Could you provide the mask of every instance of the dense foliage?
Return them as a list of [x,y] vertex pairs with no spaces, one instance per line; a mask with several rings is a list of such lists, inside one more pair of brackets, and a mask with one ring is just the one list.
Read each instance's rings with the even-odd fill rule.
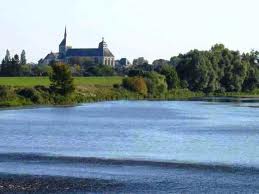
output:
[[[258,88],[259,78],[258,64],[259,57],[259,53],[255,51],[248,53],[242,53],[228,49],[223,44],[217,44],[207,51],[192,50],[186,54],[182,54],[173,57],[169,60],[161,59],[156,60],[151,64],[143,57],[133,60],[133,65],[128,67],[115,68],[98,64],[94,61],[88,58],[72,58],[68,61],[68,65],[57,67],[54,62],[50,65],[37,65],[27,64],[26,55],[25,50],[19,55],[12,56],[7,49],[4,59],[2,61],[0,75],[8,77],[21,76],[50,76],[53,83],[50,88],[61,95],[66,95],[75,89],[72,85],[67,88],[63,85],[61,90],[61,82],[53,81],[60,76],[70,76],[66,84],[70,84],[72,76],[108,76],[121,75],[131,78],[125,78],[122,85],[127,89],[151,97],[157,97],[162,96],[166,93],[178,89],[188,89],[195,92],[203,92],[207,94],[216,94],[230,92],[248,92],[253,91]],[[58,75],[58,71],[63,71],[64,75]],[[116,88],[120,88],[119,84]]]
[[163,95],[167,90],[167,85],[166,81],[165,76],[162,75],[156,72],[152,71],[153,72],[147,72],[149,73],[145,74],[145,78],[144,76],[147,85],[148,91],[149,94],[153,97],[159,97]]
[[174,89],[176,89],[180,87],[180,80],[178,76],[178,74],[175,68],[174,67],[167,64],[166,65],[162,65],[160,69],[157,71],[161,74],[165,76],[167,84],[169,90]]
[[132,91],[136,92],[145,96],[148,94],[148,90],[147,85],[144,79],[145,78],[139,77],[130,77],[123,79],[123,87]]
[[186,81],[189,89],[193,91],[202,91],[207,93],[214,92],[232,92],[249,91],[257,88],[258,79],[257,54],[253,52],[246,54],[241,55],[238,51],[232,51],[224,47],[224,45],[216,45],[209,51],[201,51],[195,50],[191,51],[184,55],[180,55],[177,57],[171,59],[171,61],[176,67],[176,69],[181,80]]
[[153,71],[149,72],[147,72],[140,76],[136,76],[124,78],[123,83],[123,87],[132,91],[137,92],[144,95],[144,96],[148,95],[151,97],[159,97],[166,93],[167,89],[167,85],[165,76]]
[[[143,59],[139,60],[139,65],[133,65],[128,71],[128,76],[140,76],[144,77],[149,73],[155,71],[165,76],[167,84],[169,90],[180,88],[187,88],[192,91],[197,92],[201,91],[205,93],[245,92],[252,91],[258,87],[259,77],[258,65],[259,53],[254,51],[242,54],[238,51],[233,51],[226,48],[221,44],[216,44],[208,51],[193,50],[187,53],[172,57],[170,61],[164,60],[163,59],[155,60],[152,65],[145,63]],[[148,86],[151,85],[147,83]]]
[[75,89],[74,82],[74,78],[73,80],[72,75],[69,66],[65,64],[59,63],[52,65],[52,72],[49,77],[51,82],[50,88],[54,93],[59,94],[63,96],[67,96],[73,93]]

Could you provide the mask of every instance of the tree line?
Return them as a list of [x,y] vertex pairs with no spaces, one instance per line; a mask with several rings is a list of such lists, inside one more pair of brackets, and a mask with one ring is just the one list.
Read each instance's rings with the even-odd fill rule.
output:
[[28,63],[26,57],[26,53],[23,49],[20,55],[16,54],[12,56],[9,50],[6,50],[6,52],[5,56],[2,61],[0,65],[0,76],[5,77],[11,77],[30,76],[48,76],[50,71],[51,71],[51,67],[47,65],[44,65],[44,66]]
[[[223,44],[216,44],[208,51],[192,50],[185,54],[180,54],[168,60],[163,59],[155,60],[151,65],[147,60],[142,57],[134,60],[132,67],[114,68],[107,66],[99,65],[88,59],[80,58],[76,58],[72,59],[68,62],[70,70],[73,76],[109,76],[118,75],[127,76],[129,79],[124,81],[124,86],[132,89],[135,87],[133,83],[137,83],[144,88],[141,92],[146,94],[151,93],[162,93],[163,91],[181,88],[187,88],[192,91],[201,91],[205,93],[213,93],[251,91],[257,88],[259,80],[258,61],[259,52],[255,51],[248,53],[242,53],[228,49]],[[49,76],[52,70],[51,65],[31,65],[27,64],[26,55],[24,50],[20,55],[15,54],[12,58],[8,49],[5,57],[2,61],[0,75],[3,76]],[[158,88],[152,88],[156,83]]]
[[165,76],[169,89],[178,88],[187,88],[192,91],[201,91],[205,93],[239,92],[243,91],[246,92],[251,91],[257,88],[259,81],[258,60],[259,52],[255,51],[251,51],[250,53],[242,53],[225,48],[225,46],[221,44],[215,44],[210,50],[206,51],[192,50],[185,54],[180,54],[171,58],[169,61],[162,59],[154,61],[152,65],[147,63],[143,58],[135,61],[138,64],[129,69],[127,73],[130,77],[139,76],[145,78],[148,72],[157,72]]

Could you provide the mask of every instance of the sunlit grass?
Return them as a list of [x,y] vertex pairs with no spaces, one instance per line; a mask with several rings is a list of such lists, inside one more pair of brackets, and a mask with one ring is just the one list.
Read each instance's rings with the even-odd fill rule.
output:
[[[0,85],[15,86],[32,87],[38,85],[49,86],[50,82],[48,77],[0,77]],[[122,80],[122,77],[114,76],[112,77],[75,77],[75,82],[76,86],[83,86],[94,85],[107,86],[111,86],[115,84],[121,84]]]

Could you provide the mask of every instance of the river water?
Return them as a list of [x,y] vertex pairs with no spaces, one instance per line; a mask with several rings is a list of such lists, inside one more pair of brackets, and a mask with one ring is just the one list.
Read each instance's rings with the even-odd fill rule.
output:
[[123,184],[113,193],[250,193],[259,193],[259,99],[250,99],[210,98],[193,101],[127,101],[103,102],[71,107],[53,107],[6,110],[0,110],[0,173],[13,174],[59,176],[87,178],[102,180],[110,180]]

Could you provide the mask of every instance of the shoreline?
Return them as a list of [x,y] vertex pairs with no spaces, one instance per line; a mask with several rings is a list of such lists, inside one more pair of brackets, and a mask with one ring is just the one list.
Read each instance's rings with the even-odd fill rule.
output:
[[81,193],[90,192],[111,192],[115,189],[117,189],[123,185],[120,183],[116,183],[115,181],[111,181],[98,179],[76,178],[72,177],[52,176],[28,175],[6,174],[0,174],[0,192],[3,193],[39,193],[62,192],[83,192]]
[[[160,98],[144,98],[138,99],[140,98],[132,99],[126,99],[106,100],[88,101],[70,104],[27,104],[8,106],[2,106],[0,103],[0,111],[5,110],[10,110],[29,109],[48,108],[60,108],[75,107],[80,106],[85,104],[89,104],[105,102],[127,101],[175,101],[210,101],[214,99],[219,99],[217,100],[224,99],[231,99],[236,100],[240,99],[245,100],[252,100],[259,99],[259,95],[241,96],[221,96],[215,95],[217,96],[203,96],[199,97],[179,98],[172,98],[168,99]],[[226,101],[229,102],[229,100]]]
[[81,87],[77,87],[75,93],[69,96],[64,97],[50,92],[49,88],[42,86],[28,87],[2,87],[2,96],[0,96],[0,109],[20,108],[29,107],[64,107],[77,106],[81,104],[90,103],[109,101],[127,100],[132,101],[132,100],[137,101],[141,100],[154,101],[186,101],[195,100],[203,98],[231,98],[235,99],[242,98],[259,98],[259,91],[247,92],[239,92],[206,94],[201,92],[193,92],[187,89],[177,89],[168,91],[167,93],[156,96],[149,95],[145,96],[122,88],[115,88],[111,86],[95,86]]

